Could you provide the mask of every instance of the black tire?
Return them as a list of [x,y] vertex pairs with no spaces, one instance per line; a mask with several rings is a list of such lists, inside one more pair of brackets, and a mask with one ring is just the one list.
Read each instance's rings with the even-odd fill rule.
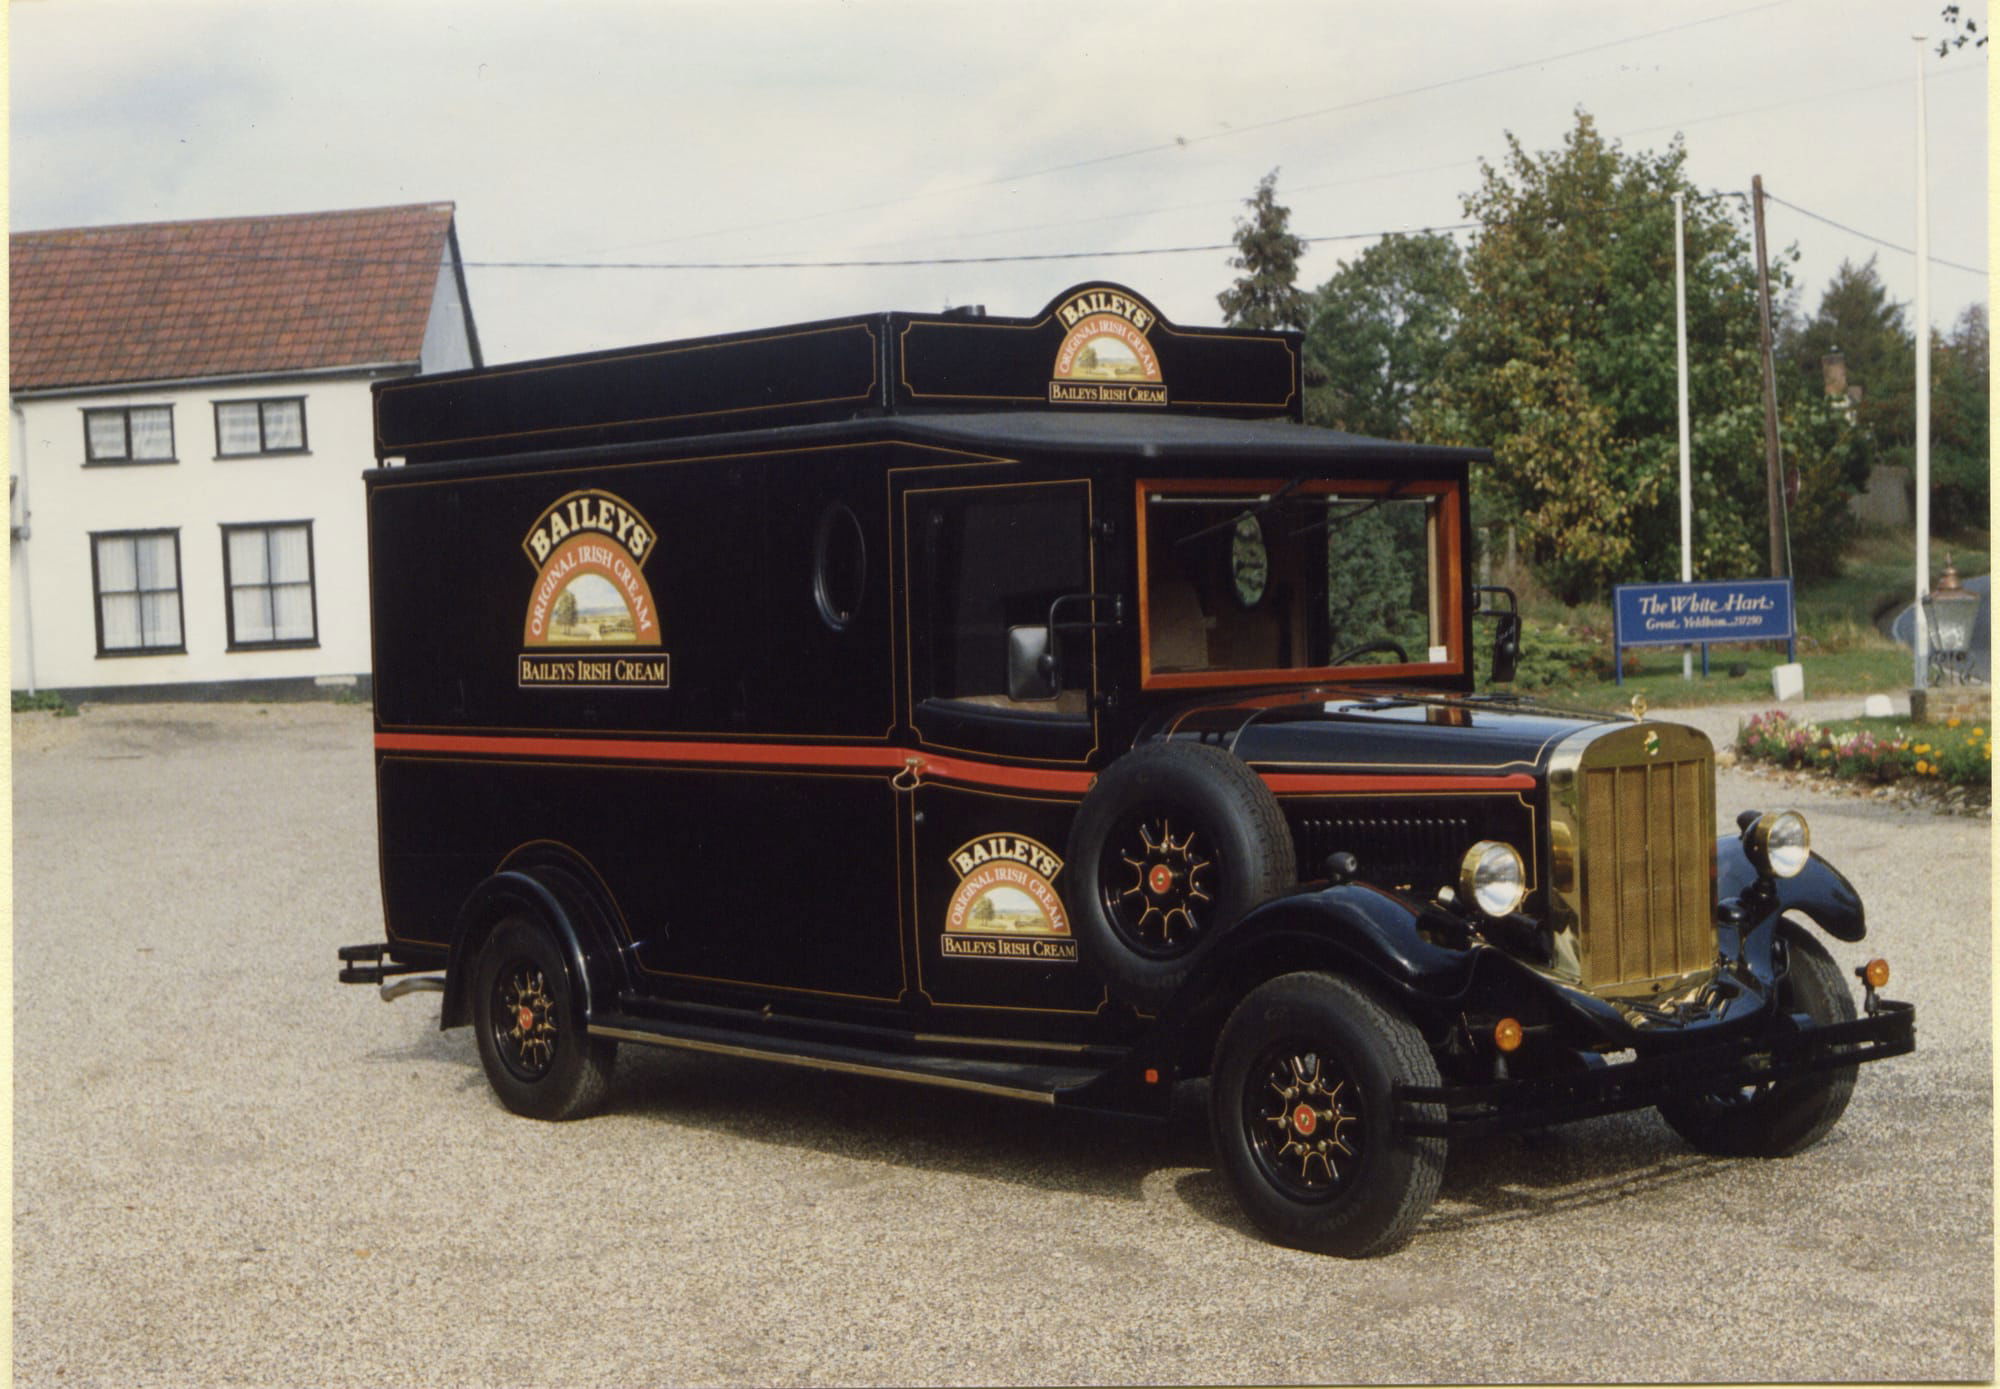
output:
[[1296,886],[1291,834],[1275,798],[1262,780],[1234,755],[1217,746],[1177,739],[1143,744],[1112,764],[1083,799],[1068,842],[1072,918],[1081,955],[1103,975],[1115,995],[1143,1007],[1156,1007],[1171,997],[1218,936],[1253,907]]
[[[1386,1254],[1406,1242],[1434,1200],[1443,1174],[1448,1143],[1441,1137],[1408,1137],[1397,1132],[1392,1094],[1398,1084],[1434,1086],[1440,1082],[1434,1059],[1421,1034],[1405,1017],[1353,981],[1318,973],[1292,973],[1252,990],[1231,1015],[1218,1042],[1211,1084],[1211,1127],[1222,1166],[1245,1212],[1268,1237],[1286,1245],[1344,1257]],[[1441,1105],[1410,1106],[1415,1117],[1443,1119]]]
[[567,955],[547,928],[529,919],[514,916],[497,924],[479,950],[472,979],[474,1032],[482,1064],[493,1090],[509,1110],[528,1117],[556,1121],[581,1117],[600,1105],[607,1091],[616,1051],[614,1041],[588,1036],[573,1001],[577,996]]
[[[1703,1152],[1723,1156],[1786,1157],[1817,1143],[1837,1122],[1848,1105],[1855,1083],[1856,1067],[1849,1066],[1762,1084],[1661,1102],[1658,1108],[1663,1117],[1690,1145]],[[1780,1006],[1788,1012],[1804,1012],[1818,1025],[1850,1021],[1856,1016],[1853,998],[1840,971],[1822,946],[1804,929],[1787,920],[1778,928],[1790,963],[1778,991]]]

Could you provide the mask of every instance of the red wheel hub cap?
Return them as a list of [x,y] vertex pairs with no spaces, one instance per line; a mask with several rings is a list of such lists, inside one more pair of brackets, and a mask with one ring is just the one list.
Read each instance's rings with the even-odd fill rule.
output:
[[534,1014],[530,1007],[523,1005],[518,1009],[518,1021],[522,1031],[531,1030],[534,1022]]
[[1163,864],[1157,864],[1148,872],[1147,883],[1151,892],[1157,895],[1163,895],[1173,887],[1174,875],[1171,869]]
[[1310,1136],[1316,1128],[1318,1120],[1317,1116],[1310,1106],[1302,1103],[1294,1109],[1292,1116],[1293,1127],[1300,1136]]

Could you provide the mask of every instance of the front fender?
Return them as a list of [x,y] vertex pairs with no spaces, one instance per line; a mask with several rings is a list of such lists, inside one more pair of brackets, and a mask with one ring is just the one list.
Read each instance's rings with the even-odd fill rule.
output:
[[[1815,852],[1799,875],[1789,878],[1772,880],[1779,911],[1796,910],[1809,918],[1828,934],[1844,942],[1857,942],[1865,936],[1865,917],[1860,895],[1848,880]],[[1717,888],[1719,901],[1740,898],[1757,886],[1760,878],[1738,835],[1722,835],[1717,841]]]
[[1254,986],[1284,973],[1307,970],[1340,974],[1370,984],[1421,1022],[1446,1020],[1472,984],[1480,956],[1499,953],[1483,948],[1456,950],[1433,944],[1419,933],[1420,909],[1397,895],[1367,885],[1349,884],[1274,899],[1257,907],[1221,936],[1158,1016],[1167,1029],[1176,1030],[1206,1017],[1211,1024]]

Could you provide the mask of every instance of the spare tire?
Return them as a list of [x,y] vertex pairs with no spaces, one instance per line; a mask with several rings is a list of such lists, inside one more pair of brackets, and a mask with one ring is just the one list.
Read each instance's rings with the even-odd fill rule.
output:
[[1164,740],[1140,745],[1102,773],[1079,807],[1068,843],[1072,919],[1080,954],[1104,977],[1115,996],[1144,1007],[1157,1007],[1176,991],[1217,938],[1252,908],[1296,886],[1294,847],[1284,815],[1268,787],[1245,763],[1219,746],[1184,740]]

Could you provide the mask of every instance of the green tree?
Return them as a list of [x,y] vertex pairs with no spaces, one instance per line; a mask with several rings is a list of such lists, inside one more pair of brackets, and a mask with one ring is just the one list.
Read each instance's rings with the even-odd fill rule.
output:
[[1245,201],[1252,215],[1237,220],[1234,237],[1239,253],[1228,262],[1231,268],[1242,272],[1231,287],[1217,296],[1226,324],[1255,329],[1304,329],[1308,302],[1296,285],[1298,260],[1307,244],[1288,230],[1290,210],[1275,200],[1275,184],[1278,172],[1275,168],[1260,181],[1253,196]]
[[1858,266],[1845,260],[1828,283],[1813,317],[1784,334],[1783,353],[1797,376],[1791,384],[1822,391],[1826,360],[1838,352],[1850,394],[1858,396],[1853,410],[1867,462],[1909,466],[1913,462],[1915,343],[1902,306],[1890,299],[1877,274],[1875,257]]
[[[1695,574],[1700,577],[1733,577],[1764,572],[1765,504],[1758,307],[1746,209],[1724,197],[1703,195],[1687,182],[1680,139],[1663,152],[1626,152],[1581,111],[1560,149],[1531,155],[1511,133],[1501,166],[1483,165],[1481,185],[1464,203],[1482,227],[1465,259],[1468,293],[1438,387],[1416,412],[1420,436],[1492,446],[1497,466],[1474,487],[1483,525],[1511,526],[1542,581],[1567,602],[1600,595],[1611,583],[1678,576],[1679,552],[1674,192],[1685,194]],[[1773,274],[1780,295],[1790,284],[1782,259]]]
[[1938,529],[1949,534],[1987,527],[1991,477],[1989,402],[1990,367],[1988,317],[1984,305],[1974,304],[1963,311],[1948,336],[1932,336],[1932,449],[1933,519]]
[[1449,235],[1388,235],[1338,271],[1314,292],[1304,347],[1305,370],[1309,383],[1305,405],[1307,422],[1376,437],[1410,439],[1414,402],[1438,381],[1464,296],[1463,258]]

